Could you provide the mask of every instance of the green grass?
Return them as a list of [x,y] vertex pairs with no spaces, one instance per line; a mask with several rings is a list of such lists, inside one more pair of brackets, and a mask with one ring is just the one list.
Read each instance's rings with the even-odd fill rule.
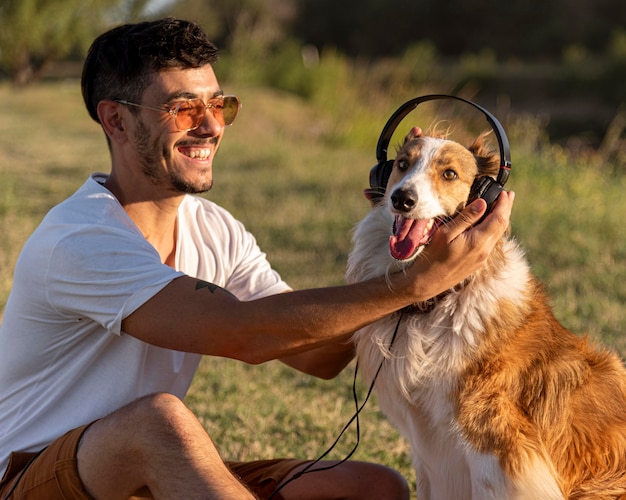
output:
[[[240,118],[228,131],[215,164],[215,188],[207,196],[225,206],[247,225],[286,280],[296,288],[341,284],[353,226],[369,209],[361,193],[373,162],[377,134],[394,107],[378,116],[378,126],[354,126],[372,137],[361,137],[370,147],[347,146],[330,139],[338,126],[333,117],[288,94],[256,88],[227,89],[239,93],[245,105]],[[507,123],[514,164],[509,187],[518,192],[511,230],[527,250],[534,271],[547,284],[554,301],[556,316],[567,326],[581,334],[586,332],[626,354],[626,342],[621,332],[626,322],[626,233],[623,216],[626,212],[626,171],[623,165],[605,165],[597,155],[577,157],[547,142],[535,121],[518,118]],[[102,133],[84,112],[77,81],[35,86],[21,91],[0,85],[0,259],[0,312],[4,306],[11,284],[13,267],[21,246],[49,208],[76,190],[92,170],[108,171],[108,153]],[[225,359],[204,359],[187,400],[228,459],[244,460],[277,456],[317,457],[331,444],[354,410],[351,393],[353,364],[333,381],[320,381],[294,372],[275,362],[253,367]],[[381,415],[374,398],[362,414],[362,439],[355,458],[380,462],[396,467],[412,482],[408,447]],[[354,444],[353,432],[331,457],[341,458]],[[359,384],[362,399],[366,389]]]

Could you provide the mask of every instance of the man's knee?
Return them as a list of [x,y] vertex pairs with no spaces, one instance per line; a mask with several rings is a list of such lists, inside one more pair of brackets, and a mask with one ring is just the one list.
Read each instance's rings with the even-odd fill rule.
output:
[[204,430],[194,414],[186,406],[180,399],[173,395],[166,393],[157,393],[141,398],[128,406],[130,423],[136,423],[142,432],[165,436],[184,434],[192,432],[200,432],[204,434]]
[[142,397],[129,405],[132,411],[136,412],[138,417],[160,419],[160,418],[169,419],[181,418],[185,419],[194,417],[192,413],[178,397],[168,393],[156,393]]
[[164,471],[174,470],[181,457],[198,457],[200,452],[211,451],[211,442],[200,423],[182,401],[172,395],[163,393],[150,395],[139,399],[95,422],[85,431],[77,452],[78,472],[86,488],[93,496],[107,498],[113,497],[115,492],[132,492],[157,482],[153,476]]
[[106,450],[112,455],[116,453],[132,455],[148,452],[163,445],[173,445],[187,441],[185,437],[195,432],[193,438],[206,441],[208,437],[201,424],[181,400],[171,394],[159,393],[146,396],[134,401],[93,423],[86,431],[79,446],[79,450],[86,444],[94,451],[96,459],[100,450]]

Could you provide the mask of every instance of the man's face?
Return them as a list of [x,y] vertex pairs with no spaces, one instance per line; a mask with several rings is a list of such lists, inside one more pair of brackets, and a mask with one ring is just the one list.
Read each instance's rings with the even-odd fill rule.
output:
[[[212,164],[225,128],[208,109],[200,126],[194,130],[182,131],[177,128],[175,119],[170,113],[140,108],[131,137],[139,163],[145,176],[151,183],[177,193],[198,193],[208,191],[212,186]],[[157,72],[142,96],[141,105],[156,107],[170,106],[186,99],[202,99],[205,103],[222,93],[211,65],[198,68]]]

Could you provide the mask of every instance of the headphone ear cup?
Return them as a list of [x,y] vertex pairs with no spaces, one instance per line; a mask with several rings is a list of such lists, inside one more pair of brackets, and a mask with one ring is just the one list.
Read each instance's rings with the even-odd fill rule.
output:
[[470,203],[476,199],[481,198],[485,200],[487,204],[487,209],[483,217],[484,218],[491,210],[500,194],[505,189],[502,185],[492,178],[488,176],[476,178],[470,191],[470,195],[468,201]]
[[394,160],[386,160],[380,162],[371,168],[369,178],[370,188],[366,190],[366,194],[371,201],[376,202],[383,198],[389,178],[393,168]]

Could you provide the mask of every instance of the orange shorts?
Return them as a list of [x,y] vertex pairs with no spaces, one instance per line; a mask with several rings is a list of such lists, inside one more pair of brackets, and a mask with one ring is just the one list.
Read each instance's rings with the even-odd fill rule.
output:
[[[89,424],[68,432],[39,453],[15,452],[11,454],[8,468],[0,484],[0,499],[5,500],[93,500],[84,487],[78,474],[76,459],[77,448],[82,435]],[[225,462],[231,471],[261,499],[267,499],[284,478],[295,468],[308,462],[294,459],[277,459],[248,462]],[[272,499],[281,500],[281,495],[277,494]]]

